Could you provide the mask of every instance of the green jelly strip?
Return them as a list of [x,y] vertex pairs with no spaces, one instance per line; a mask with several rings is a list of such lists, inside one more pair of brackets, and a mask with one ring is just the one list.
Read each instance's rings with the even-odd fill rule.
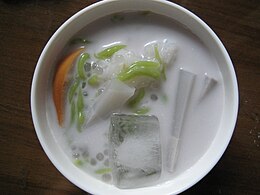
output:
[[86,76],[84,66],[86,62],[90,57],[91,56],[87,53],[83,53],[80,57],[78,64],[78,74],[80,78],[80,79],[85,80],[86,78]]
[[158,79],[160,79],[161,75],[160,68],[159,70],[160,65],[159,63],[150,61],[138,61],[140,62],[136,62],[130,66],[125,70],[118,74],[118,79],[122,81],[126,81],[134,78],[138,76],[146,76],[151,77],[157,80]]
[[103,60],[109,58],[113,56],[113,54],[122,49],[126,47],[126,45],[114,45],[116,46],[112,46],[108,48],[107,48],[100,52],[95,55],[95,56],[97,59],[101,59]]
[[113,170],[110,168],[101,168],[103,169],[99,169],[94,172],[97,174],[104,174],[109,173]]
[[79,111],[78,114],[78,126],[80,131],[82,126],[83,125],[85,120],[85,116],[83,112],[84,111]]
[[165,104],[168,100],[168,96],[165,94],[164,93],[161,97],[162,100]]
[[116,14],[111,17],[111,21],[114,22],[123,21],[124,20],[124,16],[119,14]]
[[138,108],[135,112],[137,114],[147,114],[150,110],[150,108],[146,107],[140,107],[142,108]]
[[70,44],[74,45],[75,44],[80,44],[85,45],[91,43],[89,40],[82,38],[76,38],[72,40],[71,40]]
[[141,10],[140,15],[145,16],[146,16],[152,13],[151,11],[142,11]]
[[79,90],[77,102],[77,107],[78,111],[80,111],[84,109],[84,100],[83,96],[82,91],[80,88]]
[[145,89],[143,88],[139,88],[141,89],[137,89],[133,97],[131,98],[130,99],[127,104],[128,106],[132,107],[132,108],[137,106],[141,101],[144,97],[145,95]]
[[82,160],[78,159],[76,159],[76,161],[75,159],[73,163],[77,166],[79,167],[83,165],[84,163]]
[[71,103],[75,94],[77,89],[79,85],[79,79],[76,79],[76,80],[71,86],[68,93],[69,98],[69,102]]
[[158,45],[155,45],[154,49],[155,55],[155,57],[162,66],[161,75],[162,73],[162,77],[165,81],[166,80],[165,67],[165,65],[161,59],[158,48]]
[[160,64],[158,62],[150,61],[136,61],[138,62],[134,62],[131,66],[130,64],[129,69],[135,68],[139,67],[139,68],[143,67],[148,68],[158,68],[158,69],[160,68]]
[[80,88],[79,90],[77,102],[77,114],[78,118],[77,116],[78,121],[77,122],[78,130],[81,131],[81,128],[85,121],[84,106],[84,100],[83,96],[82,91]]
[[71,124],[73,124],[75,120],[76,116],[76,106],[74,101],[73,100],[71,104],[70,115],[71,117],[70,118]]
[[159,45],[155,45],[154,47],[155,57],[158,61],[161,65],[162,63],[162,61],[159,53],[158,46]]
[[92,75],[88,80],[88,84],[91,86],[98,86],[100,84],[100,80],[98,76],[96,75]]

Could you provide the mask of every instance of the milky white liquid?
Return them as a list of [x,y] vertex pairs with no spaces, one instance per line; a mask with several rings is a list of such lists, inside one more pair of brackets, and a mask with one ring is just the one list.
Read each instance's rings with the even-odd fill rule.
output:
[[[91,44],[87,45],[87,51],[95,53],[101,50],[104,45],[119,42],[127,45],[128,50],[133,51],[137,54],[141,54],[144,44],[157,40],[161,41],[166,39],[176,44],[178,48],[177,57],[173,64],[168,67],[166,72],[167,80],[163,82],[160,89],[154,89],[148,93],[145,100],[151,109],[149,113],[158,117],[160,124],[163,169],[161,179],[158,184],[171,179],[186,171],[196,163],[204,154],[209,147],[218,129],[223,109],[224,91],[222,76],[215,58],[211,54],[209,50],[190,30],[170,19],[161,16],[150,14],[143,16],[139,13],[133,13],[124,15],[124,20],[120,21],[111,21],[110,17],[103,18],[89,25],[84,29],[78,33],[75,37],[83,37],[91,41]],[[96,165],[88,165],[81,166],[81,170],[101,180],[103,175],[95,174],[95,170],[106,167],[103,162],[108,158],[105,151],[108,146],[107,136],[110,122],[109,118],[94,125],[86,129],[80,133],[75,129],[61,128],[57,126],[56,113],[53,104],[51,92],[47,99],[47,117],[58,145],[60,145],[65,153],[74,161],[76,153],[85,148],[88,153],[89,162],[92,158],[96,160]],[[171,134],[173,124],[174,110],[174,101],[176,97],[176,91],[179,71],[180,67],[195,74],[196,78],[192,91],[192,95],[188,105],[179,141],[179,150],[174,173],[169,173],[165,170],[167,157],[168,139]],[[199,101],[200,91],[200,87],[205,73],[216,80],[217,84],[213,88],[202,101]],[[157,101],[151,101],[149,98],[149,93],[155,93],[159,96]],[[98,153],[102,153],[105,158],[99,161],[95,158]],[[71,46],[63,50],[65,52],[71,49]],[[167,101],[162,99],[167,96]]]

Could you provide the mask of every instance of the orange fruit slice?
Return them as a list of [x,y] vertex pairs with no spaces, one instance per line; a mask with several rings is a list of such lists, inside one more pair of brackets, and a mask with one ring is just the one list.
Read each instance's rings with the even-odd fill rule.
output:
[[67,82],[67,75],[71,69],[75,60],[80,54],[84,49],[85,48],[79,48],[71,53],[63,59],[59,65],[54,78],[53,85],[53,96],[54,104],[56,109],[58,121],[59,125],[62,126],[64,119],[64,104],[65,100],[64,97],[65,89]]

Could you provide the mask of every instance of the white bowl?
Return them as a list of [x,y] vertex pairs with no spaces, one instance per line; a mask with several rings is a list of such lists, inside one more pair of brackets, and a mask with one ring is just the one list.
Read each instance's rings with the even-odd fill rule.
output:
[[[189,188],[201,179],[211,170],[221,157],[229,143],[235,126],[238,108],[238,90],[236,77],[231,60],[224,46],[214,32],[199,18],[189,11],[173,3],[161,0],[151,0],[147,1],[133,0],[129,1],[125,0],[114,0],[110,1],[102,1],[94,4],[80,11],[66,21],[55,33],[48,42],[41,54],[34,73],[31,92],[31,108],[33,121],[38,138],[46,154],[59,171],[74,184],[89,193],[98,194],[114,195],[118,194],[122,195],[127,194],[151,194],[174,194],[179,193]],[[53,68],[53,61],[62,51],[67,41],[77,32],[88,24],[104,16],[123,11],[130,11],[128,10],[144,11],[149,10],[155,13],[167,16],[176,20],[187,27],[206,44],[206,46],[217,59],[224,83],[224,109],[219,128],[210,146],[205,153],[189,170],[170,181],[156,186],[127,190],[122,190],[98,180],[85,173],[73,165],[61,149],[56,143],[48,125],[46,115],[46,104],[47,80]]]

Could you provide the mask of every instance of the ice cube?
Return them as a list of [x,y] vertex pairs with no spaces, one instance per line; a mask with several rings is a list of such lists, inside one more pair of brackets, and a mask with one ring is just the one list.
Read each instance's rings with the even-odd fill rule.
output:
[[114,183],[117,187],[122,188],[133,188],[146,186],[158,180],[161,174],[161,169],[162,165],[161,158],[160,130],[159,123],[157,117],[149,115],[135,115],[117,114],[113,114],[111,118],[111,123],[109,137],[110,152],[109,156],[112,168],[112,172]]

